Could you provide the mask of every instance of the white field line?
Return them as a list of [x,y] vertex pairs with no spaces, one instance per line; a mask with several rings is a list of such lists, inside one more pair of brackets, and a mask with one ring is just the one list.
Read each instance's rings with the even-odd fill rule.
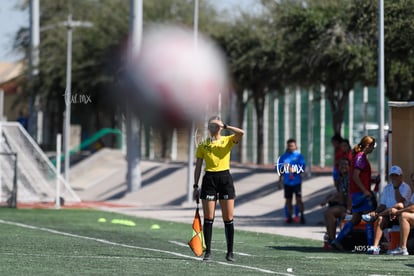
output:
[[130,257],[112,256],[108,256],[88,255],[60,255],[52,254],[54,255],[46,254],[34,254],[24,253],[4,252],[0,252],[0,255],[9,256],[24,256],[39,257],[43,258],[44,257],[65,258],[79,258],[104,259],[121,259],[126,258],[135,259],[139,259],[139,257]]
[[311,259],[340,259],[339,257],[329,256],[328,257],[324,256],[307,256],[304,258]]
[[[46,228],[29,225],[15,222],[7,221],[0,219],[0,223],[5,224],[16,226],[28,229],[37,230],[59,235],[66,236],[74,238],[89,240],[97,242],[114,246],[118,246],[132,249],[136,249],[167,254],[171,255],[190,259],[199,261],[203,260],[200,258],[179,253],[163,250],[130,245],[112,242],[107,240],[90,237],[78,235]],[[256,267],[235,264],[231,263],[223,262],[217,262],[216,263],[228,266],[238,267],[265,273],[283,275],[291,276],[293,274],[282,273]]]

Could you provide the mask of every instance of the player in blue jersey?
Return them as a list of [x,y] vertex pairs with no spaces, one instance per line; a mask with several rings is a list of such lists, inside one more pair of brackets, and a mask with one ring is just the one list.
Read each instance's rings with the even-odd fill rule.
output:
[[293,207],[292,202],[293,194],[295,194],[296,203],[295,208],[295,216],[294,220],[303,224],[305,223],[304,212],[304,206],[301,194],[302,174],[305,170],[305,161],[302,155],[298,150],[296,140],[291,138],[292,139],[287,140],[287,148],[284,154],[278,158],[275,168],[279,176],[284,188],[284,196],[286,201],[285,206],[285,215],[287,223],[292,223],[293,219],[292,220]]

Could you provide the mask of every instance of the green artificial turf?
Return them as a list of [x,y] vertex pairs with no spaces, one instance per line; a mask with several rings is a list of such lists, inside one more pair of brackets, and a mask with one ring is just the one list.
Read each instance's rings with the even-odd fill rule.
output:
[[[223,228],[215,228],[213,232],[213,262],[205,263],[195,256],[186,244],[192,236],[191,222],[185,224],[133,217],[107,212],[85,209],[74,210],[70,209],[53,210],[37,209],[15,209],[1,208],[0,213],[0,275],[259,275],[264,274],[287,275],[410,275],[414,266],[412,256],[389,256],[385,255],[371,256],[361,253],[344,253],[328,252],[322,249],[322,241],[318,241],[251,232],[237,231],[236,224],[235,243],[235,254],[236,262],[230,263],[225,260],[226,246]],[[135,226],[110,223],[114,219],[120,222],[133,222]],[[107,222],[98,222],[104,218]]]

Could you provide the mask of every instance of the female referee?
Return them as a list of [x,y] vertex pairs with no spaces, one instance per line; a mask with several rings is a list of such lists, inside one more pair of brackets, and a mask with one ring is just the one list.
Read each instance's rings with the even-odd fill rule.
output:
[[[200,195],[202,202],[204,217],[203,229],[206,247],[205,254],[203,260],[207,261],[211,261],[211,245],[213,224],[215,215],[215,209],[217,198],[219,201],[225,228],[225,233],[227,245],[226,261],[234,261],[233,250],[234,231],[233,218],[234,208],[235,190],[232,177],[230,173],[230,154],[233,146],[239,142],[244,133],[242,129],[224,124],[218,116],[214,116],[208,120],[208,126],[210,137],[198,145],[196,153],[196,164],[194,174],[195,182],[194,187],[194,197],[197,201]],[[199,194],[198,186],[202,165],[205,159],[205,173],[202,180],[201,194]],[[226,137],[221,135],[223,129],[229,130],[234,133]]]

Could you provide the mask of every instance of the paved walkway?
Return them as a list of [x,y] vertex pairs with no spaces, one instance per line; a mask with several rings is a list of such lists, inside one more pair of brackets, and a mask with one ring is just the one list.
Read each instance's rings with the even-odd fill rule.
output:
[[[303,197],[305,204],[306,225],[297,224],[285,225],[284,220],[284,205],[283,190],[277,190],[276,182],[278,178],[272,168],[260,168],[253,166],[244,166],[232,165],[231,171],[235,182],[237,195],[235,209],[235,224],[236,230],[243,230],[313,239],[322,241],[325,230],[322,217],[323,209],[319,204],[329,192],[333,191],[332,179],[329,174],[320,174],[304,181],[303,186]],[[125,193],[126,189],[125,183],[112,183],[119,192],[119,187],[123,187],[124,192],[106,200],[106,202],[114,203],[112,207],[100,207],[112,211],[135,216],[188,223],[192,223],[196,202],[188,202],[187,191],[187,177],[188,173],[186,165],[181,163],[166,163],[143,161],[141,165],[142,177],[142,186],[137,192]],[[217,206],[215,226],[223,227],[219,205]],[[84,194],[88,194],[88,200],[93,200],[93,196],[85,190]],[[91,190],[97,187],[90,187]]]

